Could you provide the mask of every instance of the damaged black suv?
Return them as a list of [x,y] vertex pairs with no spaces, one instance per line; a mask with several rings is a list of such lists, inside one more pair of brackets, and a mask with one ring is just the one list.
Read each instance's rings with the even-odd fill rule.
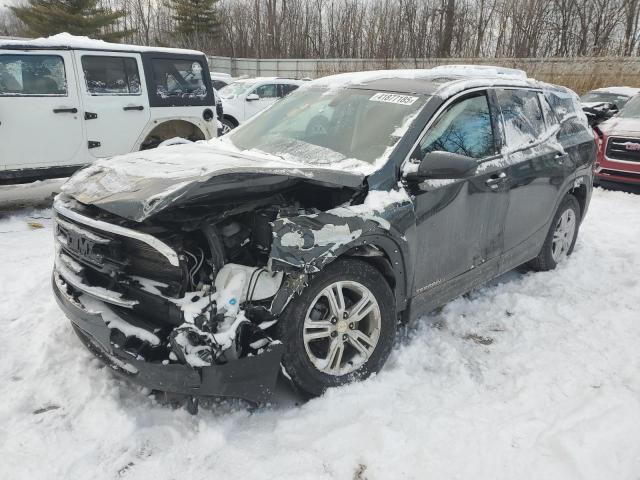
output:
[[301,390],[312,395],[381,370],[391,350],[398,323],[409,321],[489,279],[525,263],[539,270],[550,270],[571,253],[591,196],[595,143],[574,92],[528,79],[522,72],[496,68],[450,67],[427,70],[372,72],[331,76],[309,83],[221,139],[165,147],[99,161],[72,176],[55,202],[57,255],[53,275],[54,294],[84,344],[118,373],[153,390],[192,397],[229,395],[260,403],[269,399],[280,371]]

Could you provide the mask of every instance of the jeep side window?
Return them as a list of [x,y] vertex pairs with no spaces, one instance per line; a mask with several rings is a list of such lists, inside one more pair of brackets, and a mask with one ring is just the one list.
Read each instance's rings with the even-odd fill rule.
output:
[[446,111],[437,118],[419,144],[419,151],[414,153],[413,158],[420,160],[428,153],[434,151],[445,151],[479,159],[495,154],[496,151],[489,107],[486,95],[482,94],[466,98],[448,107]]
[[67,89],[64,62],[62,57],[54,55],[25,55],[3,54],[0,58],[0,96],[16,96],[20,95],[31,96],[67,96]]
[[507,145],[512,148],[517,148],[533,143],[542,135],[545,130],[545,124],[537,92],[526,90],[513,89],[511,90],[497,90],[496,93],[504,121],[506,141]]
[[152,60],[153,76],[156,94],[163,99],[172,98],[195,99],[204,99],[207,95],[207,90],[201,73],[205,70],[200,62],[187,59],[166,59],[155,58]]
[[261,99],[266,98],[278,98],[277,89],[277,84],[266,84],[256,88],[254,93],[256,93]]
[[127,57],[95,56],[90,56],[82,55],[82,66],[84,73],[87,90],[91,95],[137,95],[141,94],[140,79],[137,64],[135,58]]

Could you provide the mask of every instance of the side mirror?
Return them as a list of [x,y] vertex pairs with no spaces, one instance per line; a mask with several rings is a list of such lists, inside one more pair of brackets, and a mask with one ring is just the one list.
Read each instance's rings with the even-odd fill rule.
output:
[[471,177],[475,172],[477,167],[477,163],[476,159],[455,153],[440,151],[435,151],[427,153],[420,163],[416,171],[406,173],[405,178],[409,181],[414,181],[419,182],[428,179],[461,179]]
[[252,93],[248,95],[247,94],[246,101],[255,101],[260,99],[259,95],[256,94],[256,93]]

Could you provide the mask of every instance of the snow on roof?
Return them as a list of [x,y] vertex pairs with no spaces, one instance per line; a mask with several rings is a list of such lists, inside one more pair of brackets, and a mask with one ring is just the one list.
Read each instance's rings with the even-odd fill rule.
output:
[[613,86],[607,87],[599,88],[593,91],[599,92],[603,92],[615,94],[617,95],[634,96],[640,93],[640,88],[637,88],[625,86]]
[[527,74],[522,70],[484,65],[445,65],[437,67],[422,69],[375,70],[360,72],[341,73],[320,78],[309,83],[310,86],[319,86],[329,88],[344,88],[351,85],[362,85],[379,80],[392,79],[419,80],[435,80],[449,77],[447,81],[436,93],[441,94],[441,89],[453,83],[463,81],[474,80],[476,84],[492,80],[496,83],[512,85],[537,85],[534,79],[527,79]]
[[526,79],[527,75],[525,71],[518,69],[494,66],[482,65],[441,65],[428,70],[438,75],[459,75],[467,77],[473,76],[476,77],[493,77]]
[[93,39],[85,36],[77,36],[64,32],[49,37],[24,40],[0,40],[0,48],[5,47],[24,47],[25,49],[36,48],[54,48],[77,49],[140,52],[158,52],[179,54],[204,55],[201,51],[174,48],[154,47],[105,42],[106,41]]

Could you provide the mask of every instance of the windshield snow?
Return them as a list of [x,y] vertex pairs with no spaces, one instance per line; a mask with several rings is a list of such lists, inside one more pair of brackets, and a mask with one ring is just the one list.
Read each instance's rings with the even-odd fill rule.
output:
[[245,92],[255,85],[255,82],[237,81],[222,88],[218,91],[219,95],[223,98],[231,98],[237,95],[243,94]]
[[361,171],[370,171],[384,160],[401,137],[426,101],[427,97],[368,90],[344,88],[336,89],[306,88],[295,92],[281,100],[246,124],[228,134],[225,139],[239,149],[266,153],[295,161]]

